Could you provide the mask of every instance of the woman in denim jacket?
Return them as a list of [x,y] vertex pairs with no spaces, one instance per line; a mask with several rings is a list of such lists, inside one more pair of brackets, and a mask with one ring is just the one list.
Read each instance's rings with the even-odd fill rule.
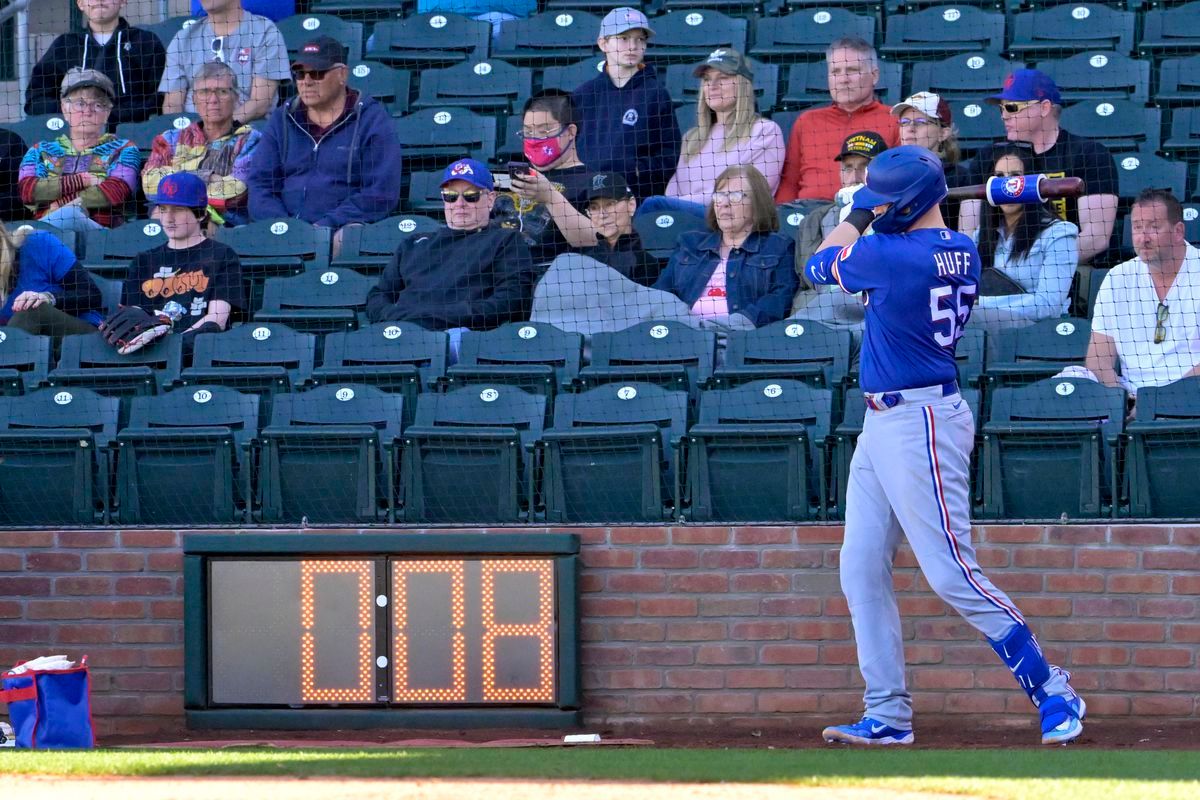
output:
[[727,167],[717,178],[714,192],[706,213],[706,221],[712,232],[695,231],[683,234],[673,255],[654,287],[674,294],[690,307],[692,315],[698,319],[736,327],[759,326],[780,320],[787,316],[799,282],[792,264],[794,257],[794,240],[778,233],[779,224],[772,194],[765,178],[752,165]]

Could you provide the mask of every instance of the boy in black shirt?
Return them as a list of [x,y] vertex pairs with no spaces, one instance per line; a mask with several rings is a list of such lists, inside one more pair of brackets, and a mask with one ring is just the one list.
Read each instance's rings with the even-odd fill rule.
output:
[[642,286],[653,287],[665,263],[650,254],[644,249],[637,233],[633,230],[632,221],[637,205],[633,192],[621,175],[609,171],[594,174],[586,196],[588,203],[588,215],[598,232],[597,243],[591,247],[581,249],[580,253],[603,263]]
[[137,255],[131,265],[122,290],[121,308],[102,323],[100,329],[108,342],[122,354],[131,353],[170,333],[184,333],[186,350],[196,334],[222,331],[227,328],[232,309],[243,307],[241,269],[237,254],[227,245],[205,238],[202,226],[209,214],[205,182],[194,173],[178,172],[164,177],[159,183],[157,193],[147,199],[155,206],[153,217],[160,222],[168,239],[167,243]]

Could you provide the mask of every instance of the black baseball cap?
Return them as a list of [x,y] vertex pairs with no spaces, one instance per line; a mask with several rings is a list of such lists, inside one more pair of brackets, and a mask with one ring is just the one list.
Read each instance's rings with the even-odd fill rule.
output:
[[292,68],[300,67],[317,70],[327,70],[336,65],[347,63],[347,51],[343,44],[328,36],[320,36],[302,45],[291,63]]
[[598,199],[605,199],[620,200],[633,197],[633,193],[622,175],[612,172],[601,172],[593,175],[586,196],[588,202]]
[[847,156],[854,155],[866,157],[869,161],[888,149],[883,137],[873,131],[860,131],[849,136],[844,140],[841,151],[834,159],[840,161]]

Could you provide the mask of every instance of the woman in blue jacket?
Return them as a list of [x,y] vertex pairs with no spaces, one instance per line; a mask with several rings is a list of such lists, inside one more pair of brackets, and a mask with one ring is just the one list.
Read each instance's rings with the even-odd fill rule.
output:
[[757,327],[786,318],[798,285],[797,276],[791,265],[794,255],[794,240],[777,232],[779,224],[771,190],[762,174],[754,166],[741,165],[728,167],[717,177],[714,194],[705,214],[710,232],[696,231],[683,234],[673,255],[654,287],[674,294],[690,307],[692,315],[699,319],[742,327],[746,323],[733,318],[740,317]]
[[61,336],[94,332],[103,318],[101,293],[70,249],[51,233],[23,225],[11,234],[0,225],[0,323],[38,335]]

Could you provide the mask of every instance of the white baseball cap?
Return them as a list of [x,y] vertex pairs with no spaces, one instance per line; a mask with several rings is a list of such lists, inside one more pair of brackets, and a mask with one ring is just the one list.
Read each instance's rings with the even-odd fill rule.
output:
[[919,92],[894,105],[891,110],[892,115],[898,116],[908,109],[913,109],[930,118],[939,120],[944,127],[952,124],[952,115],[948,103],[937,94],[930,92]]

